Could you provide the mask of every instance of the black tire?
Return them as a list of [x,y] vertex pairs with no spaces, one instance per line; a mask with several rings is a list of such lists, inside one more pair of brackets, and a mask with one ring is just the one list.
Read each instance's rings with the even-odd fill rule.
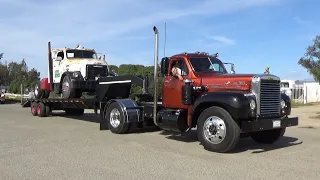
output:
[[45,107],[45,117],[46,117],[50,116],[51,112],[50,106],[46,104]]
[[[117,134],[123,134],[129,132],[131,125],[128,123],[124,122],[124,115],[122,110],[120,106],[117,102],[114,102],[110,104],[106,111],[105,115],[105,119],[103,119],[107,121],[107,123],[108,127],[111,132]],[[120,115],[116,118],[119,120],[119,125],[117,126],[113,126],[111,122],[111,113],[113,110],[118,112],[119,114]]]
[[268,144],[272,144],[278,140],[279,138],[283,137],[284,134],[286,130],[286,128],[282,128],[278,129],[275,129],[263,131],[254,132],[250,133],[251,138],[256,142],[259,143]]
[[[69,75],[65,75],[67,76],[64,76],[61,86],[62,95],[63,97],[68,99],[73,98],[80,98],[82,96],[82,92],[77,91],[74,89],[70,88],[71,81],[71,77]],[[68,83],[69,85],[65,90],[64,88],[64,83]]]
[[30,107],[31,111],[31,112],[33,116],[37,116],[38,115],[37,112],[38,104],[36,102],[32,102],[31,105],[31,109]]
[[[230,151],[236,146],[239,141],[240,137],[240,129],[238,125],[234,120],[230,114],[224,109],[219,107],[210,107],[204,110],[200,115],[197,122],[197,132],[198,138],[201,143],[204,147],[205,149],[213,152],[217,152],[222,153]],[[206,139],[204,128],[207,119],[208,119],[213,116],[217,116],[215,117],[221,118],[220,119],[218,123],[219,127],[224,127],[225,129],[225,135],[223,138],[223,130],[218,130],[221,132],[215,137],[219,138],[215,140],[223,139],[221,140],[223,141],[219,142],[213,143]]]
[[45,117],[46,115],[46,111],[45,104],[41,102],[39,102],[38,105],[38,112],[37,112],[39,117]]

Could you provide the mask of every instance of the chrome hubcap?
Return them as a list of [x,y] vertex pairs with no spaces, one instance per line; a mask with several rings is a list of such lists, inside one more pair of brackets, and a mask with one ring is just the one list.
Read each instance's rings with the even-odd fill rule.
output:
[[221,143],[224,139],[226,135],[226,126],[223,120],[220,118],[216,116],[211,116],[204,122],[203,131],[205,138],[205,139],[211,143],[216,144]]
[[117,128],[119,126],[120,122],[120,111],[119,113],[118,109],[114,108],[110,113],[110,125],[111,123],[112,127]]

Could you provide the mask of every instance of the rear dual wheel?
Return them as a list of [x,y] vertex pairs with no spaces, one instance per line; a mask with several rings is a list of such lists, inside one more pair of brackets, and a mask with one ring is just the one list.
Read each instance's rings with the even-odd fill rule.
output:
[[31,107],[31,113],[34,115],[32,116],[47,117],[50,115],[51,111],[50,106],[42,102],[32,102]]
[[125,121],[125,115],[122,110],[120,106],[117,102],[114,102],[109,105],[104,114],[104,120],[108,121],[107,122],[108,127],[111,132],[117,134],[122,134],[127,133],[129,132],[131,128],[131,124],[126,122]]

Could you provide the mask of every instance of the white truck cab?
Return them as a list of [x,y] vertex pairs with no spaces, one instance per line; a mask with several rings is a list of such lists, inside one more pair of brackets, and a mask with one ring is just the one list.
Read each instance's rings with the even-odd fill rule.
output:
[[[109,71],[108,65],[105,59],[105,56],[99,56],[94,49],[88,49],[79,45],[74,48],[55,48],[51,50],[52,69],[51,74],[53,82],[48,82],[53,84],[54,92],[58,94],[62,93],[64,98],[78,98],[82,96],[82,92],[94,92],[95,87],[97,78],[101,77],[114,76]],[[50,73],[50,69],[48,72]]]

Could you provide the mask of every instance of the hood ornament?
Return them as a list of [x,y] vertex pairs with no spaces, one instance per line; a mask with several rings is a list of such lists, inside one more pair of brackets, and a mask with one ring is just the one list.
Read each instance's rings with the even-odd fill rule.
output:
[[270,67],[271,66],[267,66],[264,72],[264,74],[270,74],[270,69],[269,71]]

